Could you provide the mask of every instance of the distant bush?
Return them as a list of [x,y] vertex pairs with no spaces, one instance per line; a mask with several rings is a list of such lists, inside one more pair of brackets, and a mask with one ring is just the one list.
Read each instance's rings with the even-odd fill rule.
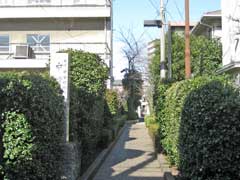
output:
[[181,115],[179,140],[180,154],[180,167],[182,175],[185,179],[194,180],[231,180],[240,179],[240,120],[240,100],[239,89],[237,89],[225,82],[220,80],[214,80],[207,83],[199,88],[194,90],[186,97]]
[[0,159],[2,175],[1,179],[19,180],[26,179],[60,179],[59,162],[55,160],[60,159],[62,153],[58,147],[63,142],[64,130],[64,103],[60,88],[56,82],[52,79],[33,74],[19,74],[9,73],[7,74],[0,74],[0,114],[2,114],[0,121],[1,126],[0,141],[1,156]]
[[118,95],[116,91],[111,90],[107,90],[105,96],[106,101],[110,111],[113,116],[117,115],[119,113],[120,109],[120,103]]
[[113,118],[113,126],[114,134],[114,138],[116,137],[119,131],[124,125],[128,117],[126,113],[125,115],[120,115]]
[[122,120],[123,110],[123,109],[119,96],[117,92],[113,90],[107,89],[105,95],[104,115],[104,120],[102,133],[102,137],[100,142],[101,146],[105,147],[113,140],[117,133],[120,128],[121,127],[122,127],[121,123],[126,121],[126,119]]
[[148,128],[150,126],[148,125],[155,124],[156,123],[156,119],[154,115],[149,115],[144,117],[145,124]]

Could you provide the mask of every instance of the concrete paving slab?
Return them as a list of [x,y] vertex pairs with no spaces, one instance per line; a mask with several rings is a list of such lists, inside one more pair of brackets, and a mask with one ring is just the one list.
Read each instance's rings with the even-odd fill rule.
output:
[[147,130],[144,123],[138,123],[136,124],[128,124],[125,129],[115,146],[110,153],[98,171],[93,179],[96,180],[164,180],[164,172],[162,172],[154,153],[154,150],[152,141],[148,134]]

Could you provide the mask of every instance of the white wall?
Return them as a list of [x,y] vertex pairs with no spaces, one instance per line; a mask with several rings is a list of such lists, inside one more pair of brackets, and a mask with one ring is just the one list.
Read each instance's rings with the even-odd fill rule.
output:
[[218,27],[213,27],[213,33],[212,31],[213,35],[212,33],[213,38],[216,38],[221,39],[222,37],[222,28],[217,26]]
[[40,5],[38,4],[45,5],[80,5],[78,4],[85,5],[104,5],[108,2],[105,0],[44,0],[46,1],[40,0],[42,1],[36,0],[0,0],[0,6],[3,5],[20,6],[25,6],[32,5],[30,6],[36,5]]
[[240,35],[236,35],[240,33],[240,22],[235,21],[240,19],[240,0],[222,0],[222,31],[223,55],[223,64],[224,66],[229,64],[232,62],[236,62],[240,61],[240,41],[237,45],[237,43],[240,39]]
[[[10,39],[10,44],[13,44],[10,48],[10,52],[13,56],[14,45],[27,43],[27,34],[35,34],[50,35],[50,53],[42,53],[36,55],[36,58],[42,59],[45,58],[49,59],[49,55],[52,53],[71,48],[99,54],[104,59],[106,59],[106,62],[109,66],[109,57],[105,57],[106,47],[106,40],[110,49],[111,47],[111,29],[107,29],[107,39],[106,37],[104,23],[104,18],[97,18],[83,19],[79,18],[63,19],[30,19],[0,20],[0,35],[9,35]],[[11,55],[5,54],[0,54],[0,59],[11,59]]]
[[43,8],[35,7],[21,7],[15,8],[17,7],[1,8],[0,11],[0,19],[11,18],[46,18],[50,17],[54,18],[58,18],[62,17],[65,18],[70,17],[68,18],[75,17],[110,17],[110,7],[73,7],[69,6],[71,7],[41,7]]

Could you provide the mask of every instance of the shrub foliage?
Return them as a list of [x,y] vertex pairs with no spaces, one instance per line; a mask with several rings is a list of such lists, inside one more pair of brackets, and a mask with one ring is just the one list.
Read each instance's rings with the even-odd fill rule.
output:
[[213,81],[206,84],[200,88],[193,91],[187,97],[182,111],[181,120],[179,141],[180,143],[180,167],[183,177],[190,180],[216,180],[223,179],[225,180],[240,179],[240,121],[240,101],[239,90],[234,89],[232,86],[221,81],[217,80],[218,81]]
[[168,155],[170,162],[175,165],[179,165],[179,153],[178,149],[179,141],[179,130],[181,121],[181,117],[184,104],[186,98],[189,94],[192,91],[197,89],[201,87],[207,83],[210,82],[215,79],[221,79],[221,77],[217,78],[218,77],[210,77],[204,76],[206,77],[200,77],[193,79],[179,82],[175,83],[167,90],[165,95],[166,95],[165,99],[164,108],[161,113],[162,117],[160,125],[161,139],[161,143],[164,149]]
[[[47,76],[43,76],[23,73],[22,74],[8,73],[6,74],[0,74],[0,112],[1,116],[0,123],[0,179],[10,180],[39,179],[61,179],[62,171],[61,163],[63,152],[62,144],[64,141],[64,101],[61,90],[57,82]],[[120,116],[120,105],[117,94],[112,91],[106,91],[106,82],[108,78],[108,67],[98,55],[74,50],[66,50],[70,57],[70,91],[70,141],[73,143],[82,144],[82,158],[75,161],[82,161],[82,173],[92,162],[96,156],[112,139],[115,134],[114,128],[118,130],[123,124],[125,119]],[[117,114],[120,117],[113,119]]]
[[120,102],[117,92],[112,90],[107,90],[105,96],[106,101],[110,111],[111,115],[114,116],[118,114],[120,109]]
[[[96,154],[102,146],[106,146],[102,140],[102,136],[106,137],[106,130],[109,126],[104,122],[105,113],[108,113],[109,111],[104,98],[106,89],[106,81],[108,78],[108,67],[98,55],[81,51],[73,50],[68,50],[66,51],[69,55],[71,60],[70,67],[71,90],[70,113],[70,131],[71,133],[70,137],[71,141],[76,142],[82,142],[82,170],[84,171],[87,167],[94,159]],[[111,121],[105,121],[108,123]]]
[[154,94],[154,102],[153,100],[154,106],[154,110],[156,121],[160,126],[159,127],[159,138],[160,136],[163,140],[164,134],[164,126],[162,126],[163,122],[165,105],[166,97],[166,92],[170,86],[170,84],[162,84],[158,83],[160,84],[156,87]]
[[[205,75],[212,75],[216,74],[216,71],[221,67],[222,57],[222,48],[221,43],[217,40],[213,39],[209,39],[203,36],[191,36],[191,62],[192,72],[195,77]],[[176,33],[172,34],[172,44],[171,48],[172,54],[172,66],[171,64],[172,72],[172,77],[171,81],[175,82],[185,80],[185,63],[184,59],[185,53],[185,43],[184,36]],[[160,80],[159,77],[160,67],[159,56],[160,52],[158,46],[159,48],[159,44],[157,41],[156,46],[157,51],[151,62],[149,67],[150,75],[150,80],[153,84],[157,84]],[[167,56],[166,61],[167,63]]]
[[0,77],[0,114],[2,114],[1,120],[1,132],[0,136],[1,142],[1,154],[0,161],[3,171],[3,178],[12,180],[33,179],[60,179],[60,172],[58,171],[59,163],[55,160],[59,159],[61,152],[57,147],[63,142],[64,128],[64,108],[63,99],[60,89],[55,81],[51,79],[44,78],[38,75],[31,74],[31,75],[24,74],[20,75],[14,74],[1,74]]

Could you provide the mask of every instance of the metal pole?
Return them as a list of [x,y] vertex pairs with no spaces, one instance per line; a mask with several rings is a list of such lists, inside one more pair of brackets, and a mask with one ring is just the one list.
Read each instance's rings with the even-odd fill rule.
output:
[[114,78],[113,80],[113,1],[111,1],[113,0],[109,1],[111,8],[110,6],[111,10],[111,31],[110,29],[111,33],[111,47],[110,45],[111,50],[110,55],[111,53],[111,61],[110,65],[111,73],[110,72],[111,78],[111,82],[110,82],[111,84],[110,85],[112,90],[113,86],[112,88]]
[[168,30],[168,79],[171,80],[172,78],[172,35],[171,28],[171,24],[169,21]]
[[190,54],[191,56],[190,47],[190,33],[189,16],[189,0],[185,0],[185,73],[186,79],[190,79],[191,77],[191,63]]
[[160,17],[162,21],[161,35],[160,42],[161,46],[160,51],[161,54],[160,59],[160,77],[161,79],[165,79],[166,78],[165,67],[164,62],[165,64],[165,28],[164,30],[165,24],[164,5],[164,0],[160,0]]

